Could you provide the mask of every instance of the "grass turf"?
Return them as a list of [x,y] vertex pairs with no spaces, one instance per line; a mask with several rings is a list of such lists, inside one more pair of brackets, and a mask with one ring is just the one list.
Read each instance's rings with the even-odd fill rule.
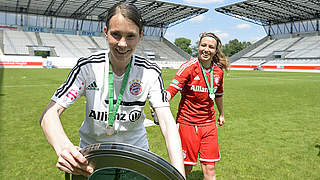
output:
[[[320,128],[319,124],[320,116],[320,73],[270,72],[247,71],[231,71],[225,75],[224,84],[225,93],[224,100],[226,124],[219,128],[219,140],[221,155],[221,161],[216,164],[217,179],[313,179],[320,179]],[[0,95],[0,175],[1,179],[28,179],[32,180],[53,179],[64,179],[64,173],[55,168],[56,156],[53,150],[47,142],[39,125],[39,119],[43,111],[57,87],[66,79],[69,69],[0,69],[1,90]],[[83,103],[86,99],[82,98],[62,115],[62,123],[67,134],[74,144],[79,144],[78,130],[83,120],[85,107]],[[167,154],[159,126],[147,127],[151,151],[168,160]],[[187,180],[195,180],[202,179],[200,165],[196,165]],[[176,70],[163,69],[163,76],[167,88]],[[171,109],[175,117],[176,115],[180,95],[178,94],[171,102]],[[146,111],[147,119],[151,117],[147,106]]]

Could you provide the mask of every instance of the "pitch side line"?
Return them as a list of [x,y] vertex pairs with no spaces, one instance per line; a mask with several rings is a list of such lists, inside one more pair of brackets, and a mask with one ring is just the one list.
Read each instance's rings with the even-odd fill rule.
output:
[[56,86],[58,88],[60,84],[44,84],[40,85],[41,84],[37,85],[0,85],[0,88],[18,88],[33,87],[37,87],[52,86]]
[[232,80],[247,79],[265,79],[280,80],[292,80],[297,81],[295,80],[308,81],[320,81],[320,79],[310,79],[304,78],[299,79],[289,78],[291,79],[287,78],[289,79],[285,78],[281,78],[267,77],[244,77],[234,76],[230,77],[231,76],[224,78],[227,80]]

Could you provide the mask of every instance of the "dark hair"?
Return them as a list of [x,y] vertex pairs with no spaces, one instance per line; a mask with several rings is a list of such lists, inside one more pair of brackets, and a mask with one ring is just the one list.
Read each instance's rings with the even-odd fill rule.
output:
[[111,7],[108,11],[108,13],[106,21],[106,26],[108,30],[109,28],[109,22],[112,17],[118,13],[120,13],[126,18],[127,18],[131,20],[137,25],[139,29],[139,31],[140,35],[143,30],[143,21],[140,13],[136,6],[131,3],[125,2],[120,2]]
[[221,49],[222,44],[220,39],[213,33],[209,32],[210,33],[203,32],[205,33],[201,33],[200,35],[199,46],[201,42],[201,40],[205,37],[211,37],[215,39],[217,43],[216,48],[216,53],[213,57],[213,61],[222,69],[228,70],[229,66],[229,62],[227,58],[224,54]]

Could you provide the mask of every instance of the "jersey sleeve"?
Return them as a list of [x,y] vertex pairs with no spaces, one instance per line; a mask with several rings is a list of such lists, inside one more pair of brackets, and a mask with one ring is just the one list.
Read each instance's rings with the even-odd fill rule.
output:
[[151,106],[155,108],[158,107],[166,107],[170,106],[169,102],[167,98],[167,93],[164,88],[164,85],[163,80],[161,74],[159,74],[157,78],[154,81],[152,85],[148,94],[148,99]]
[[222,71],[220,78],[219,86],[217,87],[217,91],[215,92],[215,96],[218,97],[222,97],[224,93],[223,88],[223,80],[224,74]]
[[178,91],[181,91],[185,84],[188,80],[189,79],[190,71],[187,67],[187,69],[182,65],[178,70],[175,75],[175,76],[171,82],[170,83],[169,88],[168,86],[167,90],[170,94],[171,95],[171,99],[175,96]]
[[66,81],[58,88],[54,94],[51,99],[60,105],[66,108],[67,108],[72,104],[80,97],[84,94],[85,90],[85,82],[84,77],[81,71],[81,69],[77,64],[71,71],[68,76]]

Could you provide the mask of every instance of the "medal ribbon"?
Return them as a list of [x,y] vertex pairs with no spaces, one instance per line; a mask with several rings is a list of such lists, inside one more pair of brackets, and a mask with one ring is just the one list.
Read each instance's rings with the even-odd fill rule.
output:
[[114,104],[113,101],[114,88],[113,85],[114,85],[113,80],[113,74],[110,62],[109,63],[109,80],[108,85],[109,103],[108,122],[108,126],[113,126],[116,115],[116,113],[122,100],[124,92],[124,90],[128,81],[128,77],[130,72],[131,66],[131,61],[130,61],[126,69],[126,70],[121,86],[120,91],[118,96],[117,101],[114,108],[113,107]]
[[214,66],[213,64],[210,68],[210,77],[211,87],[208,81],[207,76],[205,70],[202,65],[200,61],[199,61],[202,71],[204,77],[209,93],[209,94],[213,94],[214,93],[213,90],[213,66]]

